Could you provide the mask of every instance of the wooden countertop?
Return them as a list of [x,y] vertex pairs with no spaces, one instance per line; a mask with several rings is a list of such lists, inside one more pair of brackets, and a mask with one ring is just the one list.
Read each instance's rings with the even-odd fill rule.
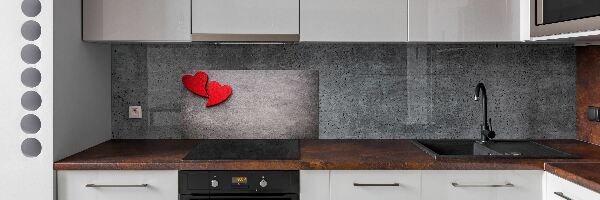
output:
[[600,174],[598,171],[600,168],[600,162],[583,163],[569,162],[563,163],[546,163],[545,170],[560,177],[587,188],[596,192],[600,193]]
[[478,170],[511,169],[540,170],[544,169],[544,163],[553,162],[600,162],[600,146],[595,145],[575,140],[541,140],[537,142],[581,157],[581,159],[485,159],[476,160],[472,159],[435,160],[413,144],[408,140],[300,140],[300,160],[269,160],[265,161],[251,160],[220,160],[198,161],[187,161],[181,160],[194,146],[199,140],[110,140],[57,162],[53,165],[55,170],[297,170],[301,169],[328,170],[394,170]]

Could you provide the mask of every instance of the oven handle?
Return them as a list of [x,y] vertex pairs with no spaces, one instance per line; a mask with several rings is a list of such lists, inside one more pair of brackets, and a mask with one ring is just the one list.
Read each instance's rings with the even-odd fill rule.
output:
[[284,194],[286,195],[281,195],[261,196],[256,196],[252,195],[244,196],[236,196],[238,195],[232,196],[213,196],[215,195],[208,196],[204,196],[184,195],[180,195],[180,200],[197,200],[218,199],[250,199],[248,200],[255,199],[281,199],[298,200],[298,195],[294,194]]

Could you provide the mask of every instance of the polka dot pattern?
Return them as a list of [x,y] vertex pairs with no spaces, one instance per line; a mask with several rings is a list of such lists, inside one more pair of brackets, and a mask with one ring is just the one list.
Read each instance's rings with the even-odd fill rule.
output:
[[[42,53],[36,41],[42,36],[42,27],[34,18],[38,16],[41,12],[42,5],[39,0],[23,0],[21,4],[21,10],[24,15],[29,18],[21,27],[21,34],[23,38],[27,43],[21,49],[21,59],[25,65],[31,65],[31,66],[24,69],[21,74],[21,83],[31,90],[24,93],[21,98],[21,104],[24,110],[28,112],[36,112],[42,106],[42,96],[38,93],[37,88],[40,84],[42,75],[39,69],[37,69],[34,65],[39,63],[42,58]],[[42,120],[34,113],[30,113],[23,116],[20,123],[21,129],[24,133],[36,136],[41,129]],[[41,142],[37,139],[32,137],[29,137],[21,143],[21,151],[24,156],[33,158],[41,154],[42,148]]]

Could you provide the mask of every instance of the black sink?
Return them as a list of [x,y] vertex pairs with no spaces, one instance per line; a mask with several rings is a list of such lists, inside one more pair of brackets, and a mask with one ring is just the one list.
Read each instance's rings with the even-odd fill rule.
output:
[[453,159],[457,158],[464,159],[479,159],[500,158],[523,159],[566,159],[577,158],[577,157],[565,152],[560,151],[532,141],[520,140],[496,140],[483,143],[473,140],[413,140],[412,142],[417,146],[436,159]]

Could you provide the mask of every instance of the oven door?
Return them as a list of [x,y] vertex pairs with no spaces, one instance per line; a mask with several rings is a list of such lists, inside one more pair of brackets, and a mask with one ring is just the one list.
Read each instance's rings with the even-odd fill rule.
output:
[[532,0],[532,24],[531,35],[535,37],[570,33],[596,30],[600,29],[600,0]]
[[180,195],[180,199],[178,200],[206,200],[210,199],[225,200],[299,200],[299,198],[297,194],[283,194],[281,195],[226,195],[212,196],[190,195]]

